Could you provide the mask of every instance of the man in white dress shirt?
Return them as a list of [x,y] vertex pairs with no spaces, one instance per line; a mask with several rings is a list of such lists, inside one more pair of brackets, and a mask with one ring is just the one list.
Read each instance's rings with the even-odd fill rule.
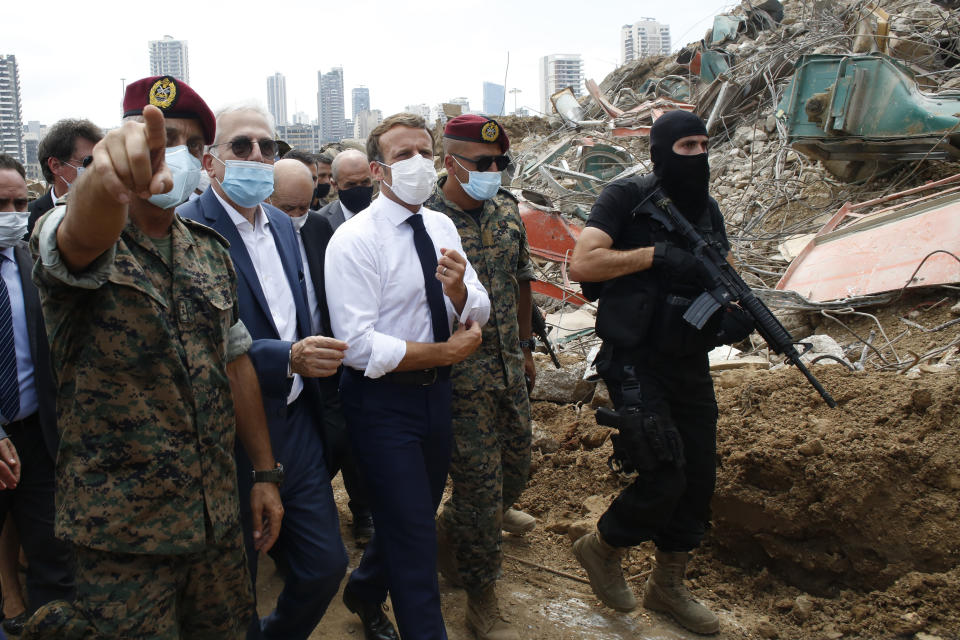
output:
[[366,639],[390,640],[398,637],[380,607],[389,591],[402,637],[423,640],[446,639],[437,584],[435,515],[444,488],[452,447],[450,365],[463,360],[481,344],[480,326],[489,319],[490,300],[464,255],[456,227],[444,214],[421,207],[436,185],[432,136],[423,118],[408,113],[389,117],[369,135],[367,147],[371,170],[382,191],[370,207],[339,226],[327,249],[325,275],[327,296],[334,335],[347,343],[341,392],[351,443],[370,495],[376,533],[344,590],[344,603],[363,620]]

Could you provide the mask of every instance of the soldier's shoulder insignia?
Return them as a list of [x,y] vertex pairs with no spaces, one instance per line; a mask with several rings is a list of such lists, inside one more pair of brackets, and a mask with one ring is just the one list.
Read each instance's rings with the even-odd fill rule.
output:
[[168,110],[175,104],[178,97],[178,92],[175,79],[169,76],[164,76],[156,81],[151,87],[149,93],[149,104],[153,105],[164,111]]
[[484,142],[494,142],[499,138],[500,132],[498,124],[494,121],[490,121],[483,125],[481,129],[481,137]]

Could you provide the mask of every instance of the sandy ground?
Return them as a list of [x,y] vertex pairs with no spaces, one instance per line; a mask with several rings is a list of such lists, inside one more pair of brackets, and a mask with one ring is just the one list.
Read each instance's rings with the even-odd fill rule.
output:
[[[960,638],[960,409],[960,376],[955,365],[912,375],[872,370],[854,373],[838,365],[816,365],[813,370],[838,401],[838,409],[829,409],[795,369],[723,372],[714,378],[721,415],[718,427],[718,484],[713,504],[713,526],[688,571],[688,584],[696,596],[709,604],[722,618],[719,639],[778,638],[801,640],[878,639],[953,640]],[[684,632],[667,618],[641,609],[625,615],[606,609],[594,598],[570,549],[572,540],[593,524],[625,482],[606,467],[611,448],[605,429],[597,426],[591,407],[536,402],[533,407],[536,446],[530,483],[517,506],[538,517],[538,529],[524,537],[504,536],[504,576],[498,587],[505,613],[527,639],[667,639],[703,637]],[[313,638],[363,638],[358,620],[336,598]],[[453,640],[472,638],[464,623],[465,594],[440,580],[448,635]],[[957,338],[960,325],[933,335],[915,331],[898,339],[897,348],[918,352]],[[654,550],[648,543],[632,550],[623,565],[638,597]],[[280,584],[266,561],[258,584],[262,614],[274,600]],[[927,327],[949,318],[950,302],[916,319]],[[893,339],[896,316],[916,307],[912,301],[896,312],[883,311],[881,319]],[[849,318],[850,329],[866,335],[873,319]],[[343,528],[353,567],[360,560],[347,527]],[[339,504],[346,505],[345,494],[339,481],[334,484]],[[350,523],[342,508],[341,522]]]

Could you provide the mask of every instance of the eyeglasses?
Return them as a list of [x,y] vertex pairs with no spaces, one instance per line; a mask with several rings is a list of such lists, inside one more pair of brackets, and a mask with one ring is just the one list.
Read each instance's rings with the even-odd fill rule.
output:
[[490,168],[491,164],[495,163],[498,171],[503,171],[510,164],[510,160],[507,155],[489,156],[482,156],[475,158],[471,158],[454,153],[450,153],[455,157],[473,163],[476,167],[478,171],[482,172],[486,171]]
[[216,146],[230,145],[232,153],[239,158],[247,158],[252,152],[254,143],[258,144],[261,154],[265,159],[274,157],[278,148],[278,144],[276,140],[267,138],[263,138],[258,140],[254,140],[246,136],[239,136],[228,142],[220,143]]
[[68,161],[62,161],[63,163],[76,169],[87,168],[93,161],[93,155],[87,155],[81,160],[80,160],[78,165],[73,164]]

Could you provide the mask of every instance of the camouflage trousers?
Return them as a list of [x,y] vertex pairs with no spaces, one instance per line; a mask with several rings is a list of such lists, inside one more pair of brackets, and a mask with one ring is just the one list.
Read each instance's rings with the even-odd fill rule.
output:
[[514,388],[503,390],[472,390],[464,393],[454,390],[452,411],[453,449],[449,474],[453,482],[453,492],[439,517],[439,526],[454,548],[459,577],[468,591],[479,590],[494,582],[500,574],[502,560],[501,543],[502,511],[512,506],[524,489],[528,479],[531,452],[530,408],[526,388],[520,383]]
[[80,546],[75,547],[77,566],[77,598],[75,602],[55,601],[41,607],[30,619],[22,636],[22,640],[173,640],[182,638],[200,640],[243,639],[253,612],[253,598],[240,528],[229,544],[222,543],[195,553],[180,555],[127,554],[96,550]]

